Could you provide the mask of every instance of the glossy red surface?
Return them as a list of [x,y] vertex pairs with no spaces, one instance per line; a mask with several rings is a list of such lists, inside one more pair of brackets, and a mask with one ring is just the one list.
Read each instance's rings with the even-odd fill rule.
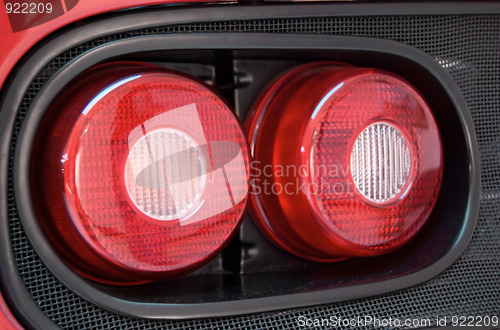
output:
[[5,301],[2,296],[1,294],[0,297],[0,329],[5,330],[19,330],[23,329],[16,319],[12,314],[9,309]]
[[51,109],[51,114],[39,134],[39,147],[35,147],[35,158],[33,171],[34,197],[41,219],[45,220],[46,231],[60,251],[67,251],[65,259],[84,275],[100,281],[155,279],[187,272],[206,262],[218,252],[235,232],[245,210],[248,192],[249,156],[245,137],[238,121],[224,101],[202,83],[184,75],[149,66],[144,67],[122,62],[103,65],[83,74],[77,83],[59,97]]
[[[254,160],[252,180],[252,212],[258,224],[272,241],[289,251],[306,258],[321,261],[331,261],[350,256],[379,255],[393,250],[404,244],[416,234],[431,212],[439,191],[442,161],[439,134],[430,110],[420,95],[404,80],[392,74],[378,70],[349,67],[335,63],[322,62],[307,64],[290,71],[272,84],[256,103],[246,125]],[[399,127],[408,141],[413,169],[406,179],[406,183],[389,203],[377,205],[366,200],[355,187],[351,170],[351,155],[356,139],[365,128],[374,123],[389,123],[391,127]]]
[[[81,0],[79,1],[63,1],[60,6],[64,13],[56,15],[46,22],[27,29],[14,32],[13,27],[9,18],[15,21],[23,21],[34,19],[18,13],[19,17],[10,18],[3,6],[0,12],[0,37],[2,41],[2,51],[0,55],[0,87],[2,87],[5,80],[15,65],[28,51],[32,47],[38,42],[53,32],[69,24],[85,18],[104,13],[107,13],[128,8],[167,4],[180,3],[179,1],[171,0],[148,0],[144,1],[130,0],[110,0],[106,1],[90,0]],[[208,2],[204,0],[183,0],[182,3]],[[55,4],[59,4],[60,0],[50,1]],[[39,17],[35,17],[37,20],[42,21]]]

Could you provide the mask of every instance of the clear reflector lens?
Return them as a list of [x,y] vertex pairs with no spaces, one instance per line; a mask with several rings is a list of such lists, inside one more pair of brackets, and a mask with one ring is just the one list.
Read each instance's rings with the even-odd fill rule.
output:
[[377,205],[381,205],[389,203],[398,199],[402,194],[409,183],[412,170],[412,154],[407,140],[398,128],[391,124],[386,122],[377,122],[368,126],[360,133],[355,142],[351,153],[350,162],[352,176],[355,186],[360,194],[369,201]]
[[176,129],[158,129],[144,135],[133,145],[127,158],[125,172],[127,192],[135,205],[144,213],[157,220],[176,220],[184,217],[194,211],[199,205],[207,186],[207,170],[208,166],[206,156],[198,143],[188,134]]

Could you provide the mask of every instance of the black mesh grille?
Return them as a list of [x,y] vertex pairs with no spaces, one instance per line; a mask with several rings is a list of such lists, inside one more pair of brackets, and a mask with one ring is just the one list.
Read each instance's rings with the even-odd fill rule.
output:
[[426,16],[352,17],[262,20],[204,23],[162,27],[115,35],[93,41],[70,50],[54,59],[36,78],[27,92],[18,113],[12,141],[9,178],[12,178],[12,157],[20,127],[33,98],[50,76],[70,60],[87,50],[112,40],[144,35],[172,33],[229,32],[289,33],[346,35],[355,35],[395,40],[416,47],[432,56],[448,70],[459,86],[470,108],[476,129],[480,150],[482,166],[482,188],[480,212],[477,229],[466,253],[451,267],[441,275],[419,286],[384,296],[327,306],[315,307],[237,317],[184,321],[158,321],[138,320],[116,315],[88,302],[71,292],[54,277],[42,262],[28,240],[22,227],[14,201],[13,186],[10,181],[8,195],[11,240],[19,271],[29,291],[44,313],[62,328],[120,328],[129,329],[172,328],[294,328],[298,317],[327,318],[331,316],[350,317],[361,315],[371,315],[381,318],[425,318],[438,315],[487,315],[500,310],[500,188],[500,16],[490,15],[465,15],[461,16]]

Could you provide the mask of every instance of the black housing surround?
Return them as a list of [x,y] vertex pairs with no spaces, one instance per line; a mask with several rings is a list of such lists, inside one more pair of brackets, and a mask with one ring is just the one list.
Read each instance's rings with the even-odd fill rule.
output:
[[[318,17],[331,15],[327,9],[342,8],[347,12],[364,6],[340,6],[332,5],[259,6],[251,7],[232,6],[184,9],[171,8],[148,12],[123,14],[93,22],[55,36],[30,55],[10,82],[12,87],[2,93],[2,154],[8,154],[15,146],[15,159],[2,158],[0,188],[5,190],[9,183],[5,179],[8,168],[16,199],[15,203],[26,234],[44,263],[63,285],[92,303],[114,312],[136,318],[194,318],[233,315],[335,302],[381,294],[418,284],[435,276],[452,264],[464,251],[473,233],[479,208],[480,182],[479,154],[471,116],[459,89],[451,77],[435,59],[411,46],[389,40],[355,37],[294,34],[288,35],[245,33],[189,33],[147,35],[136,38],[126,38],[92,47],[53,73],[33,99],[18,136],[11,147],[10,140],[20,98],[27,87],[15,90],[14,87],[28,86],[45,64],[70,47],[73,35],[82,35],[80,43],[98,38],[104,26],[111,24],[125,30],[176,23],[180,24],[206,21],[256,19],[263,15],[287,17]],[[388,255],[374,258],[359,258],[333,264],[318,264],[304,261],[280,251],[266,241],[255,228],[249,218],[245,219],[238,238],[233,241],[222,255],[199,271],[179,278],[137,287],[112,287],[86,281],[75,274],[60,260],[43,235],[31,205],[29,175],[31,147],[37,126],[48,106],[59,91],[78,74],[97,64],[115,60],[140,60],[187,72],[209,80],[233,105],[238,115],[243,119],[256,96],[272,78],[285,69],[305,62],[319,60],[336,60],[359,66],[380,68],[399,74],[420,90],[433,110],[442,135],[445,167],[441,192],[432,216],[418,235],[401,249]],[[12,247],[2,248],[2,269],[11,269],[1,274],[4,289],[18,314],[25,317],[26,322],[40,321],[43,315],[32,301],[16,269]],[[10,215],[0,213],[1,227],[7,229]],[[11,243],[7,230],[2,230],[2,244]],[[388,7],[368,5],[382,10]],[[131,21],[138,22],[124,29]]]

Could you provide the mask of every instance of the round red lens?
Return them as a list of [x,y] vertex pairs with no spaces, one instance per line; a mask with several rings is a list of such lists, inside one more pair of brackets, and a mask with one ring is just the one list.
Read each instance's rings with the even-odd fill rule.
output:
[[101,66],[88,72],[55,102],[51,111],[54,120],[48,119],[42,132],[50,137],[43,142],[44,154],[35,151],[35,157],[42,166],[42,180],[35,184],[37,191],[36,198],[43,196],[41,211],[47,212],[51,220],[46,226],[49,232],[55,228],[54,241],[61,237],[63,243],[57,243],[72,266],[83,274],[96,280],[110,282],[159,278],[189,271],[207,261],[221,249],[235,231],[244,212],[248,194],[249,158],[245,137],[237,120],[227,105],[209,88],[201,82],[182,74],[158,68],[127,63],[115,63]]
[[393,74],[380,70],[353,67],[337,63],[321,62],[303,65],[288,72],[271,85],[255,104],[246,126],[255,162],[252,180],[252,214],[258,225],[273,242],[297,255],[317,261],[331,261],[353,256],[379,255],[396,249],[415,235],[427,219],[437,199],[441,179],[442,157],[439,133],[430,109],[417,91],[405,80]]

